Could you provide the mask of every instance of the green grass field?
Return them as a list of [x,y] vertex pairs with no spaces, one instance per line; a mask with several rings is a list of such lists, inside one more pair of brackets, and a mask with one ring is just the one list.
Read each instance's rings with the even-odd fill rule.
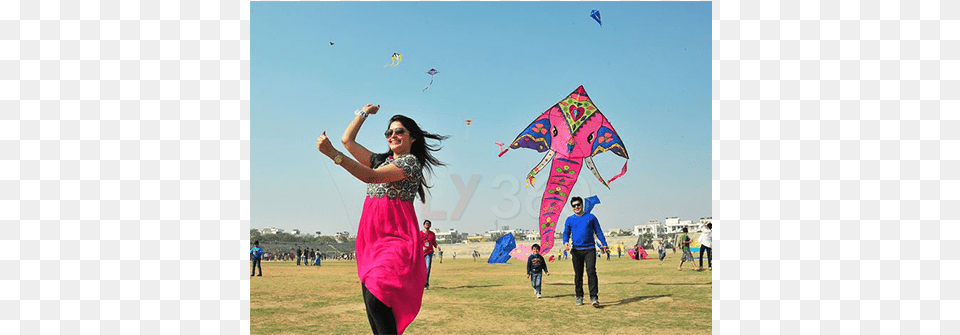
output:
[[[627,257],[598,260],[599,296],[603,308],[597,309],[589,305],[589,297],[583,306],[576,306],[573,282],[573,271],[570,259],[548,263],[551,275],[543,277],[542,298],[536,299],[525,273],[525,263],[513,260],[513,264],[488,265],[484,260],[473,261],[471,257],[445,258],[443,263],[434,262],[431,277],[431,289],[425,291],[421,310],[417,318],[406,330],[406,334],[552,334],[559,333],[592,334],[711,334],[712,292],[712,271],[697,272],[692,264],[684,264],[684,271],[676,271],[680,255],[668,251],[666,261],[651,260],[635,261]],[[251,334],[371,334],[366,316],[355,264],[351,261],[325,261],[321,267],[297,267],[294,262],[263,262],[264,277],[251,277]],[[584,277],[584,290],[588,293],[587,281]]]

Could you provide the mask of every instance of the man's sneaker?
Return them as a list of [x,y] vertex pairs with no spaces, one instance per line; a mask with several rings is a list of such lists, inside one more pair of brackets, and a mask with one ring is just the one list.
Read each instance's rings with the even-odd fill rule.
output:
[[591,302],[594,308],[595,307],[599,307],[600,303],[599,304],[598,298],[591,298]]
[[583,305],[583,297],[577,297],[576,301],[576,305],[581,306],[579,305]]
[[541,298],[541,294],[539,293],[536,294],[537,299],[540,299]]

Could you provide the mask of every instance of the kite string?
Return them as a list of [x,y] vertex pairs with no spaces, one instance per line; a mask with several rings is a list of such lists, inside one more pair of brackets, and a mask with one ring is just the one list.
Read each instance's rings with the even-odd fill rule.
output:
[[341,204],[342,204],[344,210],[344,214],[347,220],[353,220],[348,216],[350,216],[347,210],[347,208],[343,199],[342,193],[340,191],[335,181],[332,177],[332,173],[331,173],[327,164],[322,164],[328,172],[328,176],[333,184],[339,196]]

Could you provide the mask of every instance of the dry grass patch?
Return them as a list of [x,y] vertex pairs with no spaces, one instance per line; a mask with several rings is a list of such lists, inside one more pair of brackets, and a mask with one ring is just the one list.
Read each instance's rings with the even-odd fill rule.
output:
[[[425,292],[422,308],[418,317],[407,329],[407,334],[458,334],[525,333],[635,334],[639,333],[706,334],[711,333],[712,273],[689,270],[675,271],[680,256],[669,252],[663,264],[658,261],[635,261],[625,257],[608,261],[605,257],[597,262],[602,309],[574,305],[573,269],[570,260],[547,263],[552,275],[543,277],[542,299],[536,299],[525,275],[525,264],[519,261],[508,264],[491,265],[460,256],[456,261],[446,257],[443,263],[434,262],[431,278],[431,289]],[[267,262],[263,263],[264,277],[251,277],[251,334],[370,334],[354,261],[327,261],[320,267],[298,267],[292,262]],[[585,277],[584,290],[588,290]]]

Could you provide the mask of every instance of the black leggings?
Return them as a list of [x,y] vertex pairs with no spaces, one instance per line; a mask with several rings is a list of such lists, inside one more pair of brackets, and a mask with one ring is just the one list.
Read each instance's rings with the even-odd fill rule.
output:
[[362,284],[362,289],[368,320],[372,328],[373,334],[397,334],[397,323],[392,309],[378,299]]
[[702,245],[701,244],[700,251],[700,258],[699,267],[703,268],[703,257],[704,251],[706,251],[708,258],[707,256],[708,262],[708,266],[712,268],[712,251],[710,247],[706,247]]

